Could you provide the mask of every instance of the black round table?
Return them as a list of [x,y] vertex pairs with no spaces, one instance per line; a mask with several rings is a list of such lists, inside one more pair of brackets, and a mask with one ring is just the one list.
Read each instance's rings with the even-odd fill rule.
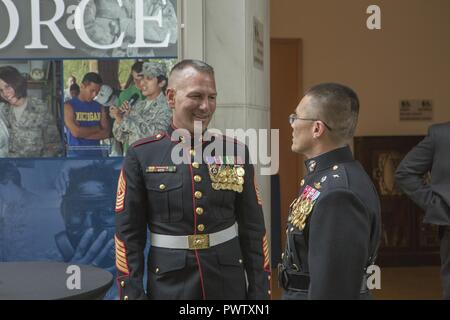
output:
[[[89,266],[55,262],[0,262],[0,300],[44,300],[67,299],[102,299],[111,286],[113,281],[113,277],[111,273],[103,269]],[[80,288],[69,289],[67,284],[74,284],[69,277],[79,273],[73,271],[66,273],[68,268],[73,265],[79,266]]]

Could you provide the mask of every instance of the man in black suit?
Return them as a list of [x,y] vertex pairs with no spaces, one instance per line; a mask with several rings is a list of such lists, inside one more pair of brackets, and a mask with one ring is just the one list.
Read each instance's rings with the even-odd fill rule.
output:
[[[427,136],[405,156],[396,171],[396,180],[402,190],[417,204],[425,211],[424,223],[439,225],[439,235],[441,243],[440,249],[442,266],[441,271],[444,295],[444,299],[450,300],[450,147],[450,122],[434,125],[429,128]],[[431,173],[431,183],[426,183],[424,177],[426,173]]]
[[[184,60],[175,65],[170,74],[167,95],[168,106],[173,110],[173,122],[166,132],[137,141],[129,148],[119,180],[116,204],[116,264],[119,275],[120,299],[270,299],[270,267],[262,207],[255,181],[254,167],[248,161],[248,151],[235,140],[209,134],[207,127],[216,108],[216,90],[213,68],[203,62],[194,60]],[[144,269],[144,250],[148,228],[150,230],[151,244],[148,260],[148,278],[146,292],[143,283]],[[208,156],[212,143],[225,146],[226,154],[220,154],[219,150]],[[227,153],[239,148],[245,152],[241,157]],[[199,136],[194,135],[197,127]]]
[[371,297],[367,285],[367,266],[374,264],[379,243],[381,222],[379,198],[372,183],[359,162],[355,161],[347,143],[352,139],[356,127],[359,110],[359,102],[356,93],[349,88],[339,84],[328,83],[315,86],[308,90],[293,114],[288,118],[293,130],[292,151],[306,156],[307,175],[301,181],[298,196],[291,204],[289,211],[286,248],[279,266],[279,279],[283,292],[283,299],[366,299]]

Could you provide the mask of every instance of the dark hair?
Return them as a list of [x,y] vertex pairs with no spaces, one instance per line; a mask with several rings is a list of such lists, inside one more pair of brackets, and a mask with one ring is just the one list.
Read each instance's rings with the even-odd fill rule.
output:
[[169,74],[169,78],[174,72],[179,71],[181,71],[189,67],[191,67],[198,71],[198,72],[207,73],[213,76],[214,76],[214,71],[213,67],[202,61],[198,60],[196,60],[186,59],[181,61],[174,65]]
[[93,83],[101,85],[103,82],[102,78],[101,77],[98,73],[92,72],[88,72],[90,73],[86,73],[83,78],[82,81],[83,84],[88,85],[89,83]]
[[143,62],[144,61],[138,61],[134,63],[131,68],[131,71],[133,71],[137,73],[141,73],[142,72]]
[[161,83],[162,81],[166,81],[165,85],[161,88],[161,90],[165,96],[166,92],[166,90],[168,86],[168,81],[167,77],[163,75],[159,75],[158,77],[157,75],[157,79],[158,83]]
[[75,83],[71,85],[69,89],[69,91],[75,91],[79,94],[80,92],[80,88],[78,84]]
[[[2,66],[0,69],[0,79],[2,80],[14,89],[16,98],[17,97],[18,99],[27,97],[27,82],[25,78],[21,75],[17,69],[11,66]],[[3,102],[5,100],[0,98]]]
[[[106,166],[104,163],[94,164],[79,168],[71,168],[68,175],[69,181],[64,197],[72,199],[93,198],[95,199],[105,197],[105,198],[114,197],[114,189],[117,182],[117,175],[114,169]],[[102,183],[102,188],[98,190],[97,194],[92,193],[90,190],[85,190],[83,184],[94,181]]]
[[359,100],[357,94],[350,87],[335,83],[324,83],[312,87],[304,94],[313,98],[312,105],[316,114],[314,116],[327,123],[332,129],[330,132],[330,136],[337,142],[347,141],[353,137],[357,123],[359,111]]
[[[132,73],[133,71],[139,74],[140,73],[142,72],[143,62],[144,61],[137,61],[132,65],[131,70]],[[133,80],[133,76],[130,72],[130,74],[128,78],[124,87],[125,89],[129,87],[133,83],[134,79]]]

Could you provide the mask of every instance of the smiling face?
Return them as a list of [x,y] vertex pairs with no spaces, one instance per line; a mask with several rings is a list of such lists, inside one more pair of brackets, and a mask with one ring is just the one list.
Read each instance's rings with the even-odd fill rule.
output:
[[209,124],[216,109],[216,100],[217,94],[214,76],[210,73],[198,71],[192,67],[188,67],[180,71],[171,79],[167,93],[167,100],[170,107],[173,111],[173,123],[175,127],[187,129],[192,133],[194,132],[194,121],[202,122],[202,130],[205,130]]
[[158,83],[158,78],[154,77],[144,76],[142,80],[141,81],[141,90],[143,95],[149,100],[154,100],[161,92],[161,90],[165,83],[165,81]]
[[11,106],[16,107],[22,106],[26,102],[27,92],[27,84],[26,80],[20,73],[17,69],[11,66],[0,66],[0,98]]
[[0,80],[0,96],[9,104],[13,106],[16,106],[21,104],[21,99],[16,96],[16,93],[14,88],[10,85],[1,79]]

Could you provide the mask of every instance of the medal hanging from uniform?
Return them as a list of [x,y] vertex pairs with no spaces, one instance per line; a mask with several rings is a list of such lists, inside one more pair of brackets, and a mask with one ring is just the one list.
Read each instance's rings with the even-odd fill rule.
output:
[[318,190],[308,185],[307,185],[303,191],[300,197],[296,198],[290,205],[290,214],[288,220],[292,225],[300,230],[304,229],[306,222],[306,220],[310,214],[316,202],[316,201],[320,194]]
[[215,190],[229,190],[237,192],[242,193],[243,189],[245,170],[242,165],[236,165],[234,161],[222,161],[228,158],[219,159],[223,157],[214,157],[214,159],[208,160],[207,159],[209,172],[212,183],[212,188]]

